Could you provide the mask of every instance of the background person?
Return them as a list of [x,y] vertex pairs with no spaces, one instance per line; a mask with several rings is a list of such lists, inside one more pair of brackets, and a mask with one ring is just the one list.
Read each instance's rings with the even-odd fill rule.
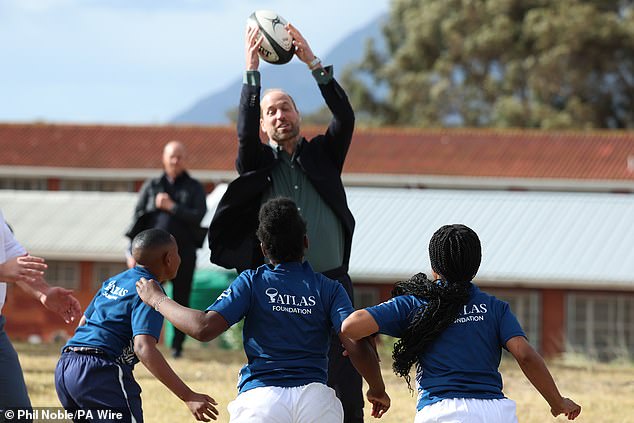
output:
[[520,325],[506,303],[481,291],[472,282],[481,263],[481,244],[476,232],[463,225],[445,225],[434,233],[429,244],[429,255],[435,280],[430,282],[422,272],[395,286],[392,299],[379,305],[356,311],[344,321],[341,332],[355,340],[377,332],[400,338],[394,346],[393,367],[396,375],[403,376],[411,390],[409,371],[416,364],[416,382],[418,393],[416,423],[446,421],[467,423],[474,422],[501,423],[517,422],[515,402],[505,397],[502,391],[502,378],[498,370],[502,348],[508,349],[515,358],[526,376],[550,405],[553,416],[564,414],[571,420],[579,415],[581,408],[571,400],[561,396],[541,356],[530,346]]
[[44,259],[28,255],[24,247],[19,244],[4,219],[0,210],[0,377],[0,410],[11,408],[31,409],[31,405],[18,356],[4,329],[6,319],[2,312],[6,297],[7,283],[14,283],[41,303],[46,308],[59,314],[66,323],[71,323],[81,316],[81,307],[77,299],[72,295],[72,291],[59,287],[50,287],[43,278],[47,266]]
[[[354,130],[355,116],[346,94],[334,78],[332,67],[323,67],[300,32],[290,24],[285,27],[294,40],[297,57],[308,66],[333,117],[325,133],[308,140],[300,134],[301,117],[293,99],[280,89],[266,91],[260,101],[260,78],[258,49],[263,39],[256,28],[247,26],[245,44],[246,70],[240,100],[237,129],[239,145],[236,167],[240,176],[230,184],[221,200],[210,227],[209,238],[212,262],[227,268],[236,268],[239,272],[246,269],[255,269],[265,262],[256,234],[259,207],[269,199],[281,196],[293,199],[308,226],[308,237],[312,243],[305,256],[314,270],[339,281],[352,301],[353,289],[348,272],[349,261],[355,222],[347,203],[341,175]],[[333,334],[329,356],[329,372],[328,385],[334,388],[343,405],[346,422],[363,422],[363,399],[361,378],[348,358],[342,355],[343,350],[337,336]],[[260,141],[260,128],[266,135],[265,144]]]
[[[182,262],[177,274],[172,281],[174,300],[185,306],[189,305],[193,276],[196,265],[196,250],[201,247],[207,231],[199,226],[207,210],[205,192],[200,182],[190,176],[186,169],[187,152],[182,142],[171,141],[164,146],[162,158],[164,172],[162,176],[147,180],[143,185],[140,191],[134,214],[134,220],[126,235],[131,239],[143,230],[151,228],[163,229],[173,235],[177,242]],[[176,358],[181,356],[185,336],[180,330],[175,330],[172,342],[172,355]],[[134,258],[128,254],[128,268],[135,265]]]

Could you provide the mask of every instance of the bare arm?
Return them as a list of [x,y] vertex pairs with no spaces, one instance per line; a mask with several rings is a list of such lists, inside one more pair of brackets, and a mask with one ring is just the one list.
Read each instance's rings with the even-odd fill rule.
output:
[[219,314],[213,311],[206,312],[185,307],[170,299],[162,292],[155,280],[142,278],[136,284],[138,295],[148,305],[156,309],[160,313],[178,329],[200,341],[206,342],[215,338],[225,331],[229,326],[225,319]]
[[570,420],[574,419],[581,413],[581,407],[568,398],[562,397],[542,357],[533,348],[524,337],[518,336],[510,339],[506,344],[507,348],[515,358],[523,372],[529,380],[551,407],[551,413],[555,417],[563,413]]
[[385,390],[384,382],[382,377],[377,353],[367,339],[363,339],[359,341],[353,340],[340,333],[339,338],[347,352],[354,366],[362,377],[365,379],[369,386],[368,392],[366,394],[368,401],[372,403],[372,416],[376,418],[381,418],[384,413],[389,409],[391,401]]
[[17,282],[18,286],[32,297],[39,301],[45,307],[61,316],[67,324],[79,319],[81,315],[81,307],[79,301],[72,295],[72,291],[61,287],[50,287],[43,278],[35,278],[34,282]]
[[186,404],[198,421],[209,421],[209,418],[216,420],[218,412],[214,405],[217,405],[216,401],[208,395],[194,392],[185,384],[169,365],[161,353],[156,347],[157,340],[153,337],[149,335],[138,335],[134,337],[134,351],[146,368],[164,385]]
[[376,333],[379,329],[378,325],[370,313],[363,309],[354,312],[345,319],[342,325],[341,332],[347,337],[354,340],[358,340]]
[[23,255],[17,257],[11,258],[0,264],[0,281],[11,283],[26,282],[38,285],[41,278],[44,274],[44,272],[47,267],[43,258],[27,255]]

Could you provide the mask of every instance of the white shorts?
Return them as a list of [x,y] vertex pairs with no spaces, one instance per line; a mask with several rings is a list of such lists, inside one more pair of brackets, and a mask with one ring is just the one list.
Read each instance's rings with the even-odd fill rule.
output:
[[454,399],[445,399],[441,401],[425,407],[416,413],[414,423],[517,423],[516,410],[516,406],[515,402],[507,398],[501,399],[470,399],[456,398]]
[[343,423],[343,408],[333,389],[321,383],[310,383],[310,384],[298,387],[261,387],[252,389],[242,393],[233,401],[228,404],[228,409],[230,416],[230,423],[328,423]]

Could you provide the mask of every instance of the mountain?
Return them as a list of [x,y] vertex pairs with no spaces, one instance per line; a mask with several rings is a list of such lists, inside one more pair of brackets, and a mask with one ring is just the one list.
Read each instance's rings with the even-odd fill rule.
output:
[[[293,96],[299,109],[305,114],[310,114],[319,110],[324,104],[316,84],[304,64],[296,61],[282,66],[263,64],[260,69],[262,76],[262,89],[273,88],[283,88]],[[224,89],[206,96],[184,111],[175,116],[169,123],[180,124],[221,125],[231,123],[227,113],[237,108],[242,82],[242,74]],[[344,69],[353,63],[361,61],[365,51],[365,47],[367,39],[373,39],[377,46],[383,46],[383,42],[381,28],[386,19],[387,15],[381,15],[363,27],[351,33],[340,41],[328,54],[321,56],[323,64],[334,64],[335,75],[341,75]]]

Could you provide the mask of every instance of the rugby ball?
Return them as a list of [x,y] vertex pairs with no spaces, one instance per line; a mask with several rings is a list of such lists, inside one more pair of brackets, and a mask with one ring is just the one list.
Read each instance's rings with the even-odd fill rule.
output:
[[272,64],[284,64],[289,62],[292,58],[296,49],[293,44],[293,40],[285,28],[287,21],[275,12],[267,10],[257,10],[251,14],[247,21],[248,25],[255,26],[259,28],[260,33],[264,38],[258,52],[259,56],[265,61]]

